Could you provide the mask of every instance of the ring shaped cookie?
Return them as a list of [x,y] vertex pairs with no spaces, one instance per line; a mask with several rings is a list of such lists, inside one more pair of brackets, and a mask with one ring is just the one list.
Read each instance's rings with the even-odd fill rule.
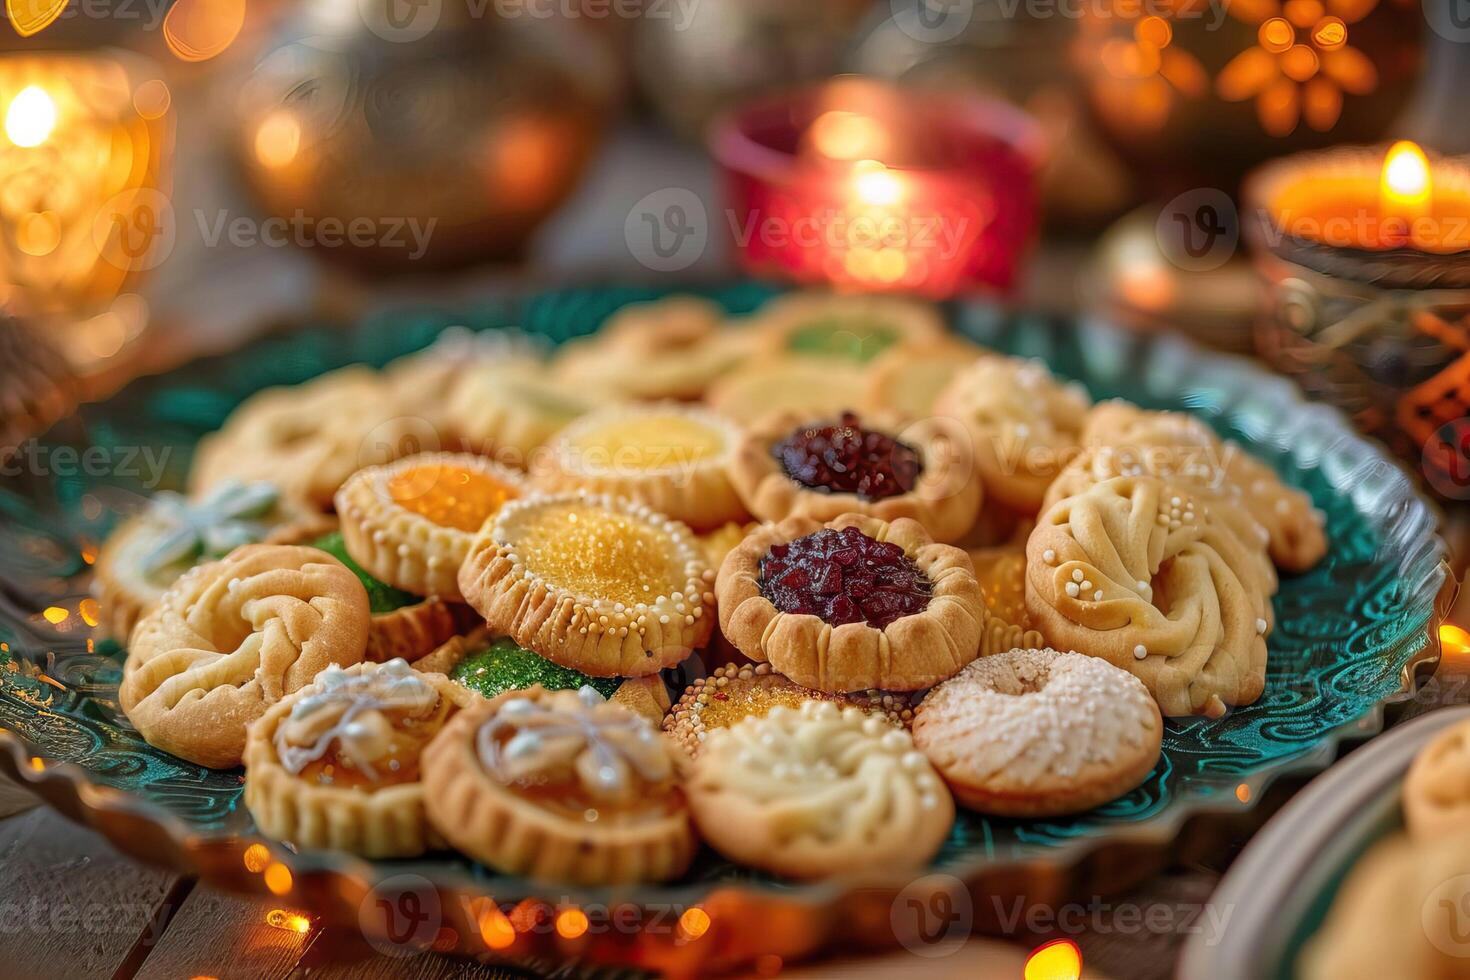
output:
[[812,879],[847,874],[904,872],[926,866],[946,840],[954,818],[954,803],[945,785],[905,731],[856,707],[842,708],[831,702],[812,701],[795,708],[778,706],[765,715],[710,733],[694,763],[687,791],[697,827],[707,842],[730,860],[792,878]]
[[1160,754],[1163,725],[1157,705],[1139,679],[1099,658],[1051,650],[1017,649],[976,660],[954,677],[935,687],[917,708],[913,725],[913,740],[944,777],[955,797],[965,806],[989,814],[1016,817],[1040,817],[1082,812],[1123,795],[1147,778]]
[[263,834],[298,846],[332,848],[372,858],[412,857],[443,844],[426,821],[419,762],[422,751],[454,712],[479,700],[470,692],[437,674],[414,671],[401,659],[381,664],[365,663],[345,668],[330,666],[311,683],[272,706],[250,727],[245,749],[245,803]]
[[342,487],[335,497],[345,548],[368,574],[391,586],[418,595],[461,601],[457,576],[475,534],[505,503],[525,493],[525,477],[482,456],[466,453],[426,453],[358,471]]
[[306,685],[329,664],[349,665],[362,661],[368,633],[368,601],[362,585],[348,569],[319,550],[303,546],[247,545],[218,561],[196,567],[178,579],[134,630],[118,698],[125,714],[148,743],[178,756],[215,769],[239,765],[248,726],[279,700]]
[[1270,584],[1261,580],[1258,544],[1244,545],[1226,525],[1217,520],[1210,502],[1151,477],[1121,477],[1095,484],[1075,496],[1060,500],[1041,516],[1027,544],[1026,606],[1039,631],[1053,648],[1077,650],[1103,658],[1141,678],[1166,715],[1221,715],[1227,706],[1253,703],[1264,688],[1268,633],[1271,623]]
[[644,718],[605,700],[592,687],[551,693],[538,686],[479,703],[454,717],[423,754],[423,775],[429,819],[454,847],[503,871],[560,883],[608,885],[671,879],[686,870],[697,847],[676,769],[677,750]]
[[[825,419],[784,412],[768,416],[745,431],[729,469],[736,489],[753,515],[764,521],[779,521],[798,515],[824,522],[852,512],[890,521],[905,517],[919,522],[937,541],[948,542],[960,538],[974,526],[983,496],[982,484],[975,477],[968,432],[951,418],[932,417],[905,426],[895,417],[881,417],[867,421],[851,413]],[[873,492],[847,490],[860,482],[876,487]],[[840,489],[829,486],[834,477],[841,480]],[[798,461],[793,472],[790,460]]]
[[713,574],[701,545],[685,525],[625,498],[579,493],[526,498],[509,504],[478,534],[460,571],[460,591],[491,628],[554,662],[594,676],[642,677],[678,663],[709,640],[713,627]]
[[801,686],[834,693],[869,690],[919,690],[945,679],[982,653],[982,641],[991,642],[983,599],[968,556],[958,548],[936,543],[918,523],[904,518],[891,523],[851,513],[826,524],[801,516],[757,529],[725,558],[716,585],[721,628],[725,636],[750,660],[764,661]]
[[1040,509],[1048,486],[1077,449],[1083,424],[1091,402],[1085,390],[1078,384],[1061,382],[1040,362],[999,355],[984,355],[963,369],[935,401],[934,413],[959,419],[971,432],[977,472],[985,484],[988,496],[1023,513],[1034,514]]
[[729,478],[729,465],[741,437],[739,429],[727,419],[705,409],[667,402],[657,404],[616,406],[591,412],[564,428],[548,446],[543,465],[536,468],[536,483],[552,491],[582,490],[631,498],[703,532],[731,522],[743,522],[749,517]]

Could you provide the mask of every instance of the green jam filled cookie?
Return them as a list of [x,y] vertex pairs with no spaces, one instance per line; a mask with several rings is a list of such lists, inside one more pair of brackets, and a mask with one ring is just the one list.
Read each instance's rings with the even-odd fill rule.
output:
[[588,684],[605,697],[610,697],[623,682],[623,678],[595,678],[555,664],[535,653],[521,647],[507,636],[493,641],[487,650],[464,657],[450,672],[450,678],[490,699],[507,691],[526,689],[538,683],[548,690],[577,689]]
[[316,540],[312,546],[333,556],[353,572],[362,583],[368,595],[371,613],[375,615],[386,613],[423,602],[422,598],[383,583],[366,572],[347,554],[341,532],[333,532]]
[[787,339],[787,348],[792,352],[805,355],[831,356],[866,363],[901,339],[897,331],[876,320],[852,319],[834,316],[812,321],[793,330]]

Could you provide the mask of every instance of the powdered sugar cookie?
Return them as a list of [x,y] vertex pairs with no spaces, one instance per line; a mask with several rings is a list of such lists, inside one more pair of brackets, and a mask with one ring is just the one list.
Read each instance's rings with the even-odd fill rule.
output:
[[1054,816],[1088,810],[1128,792],[1148,776],[1160,754],[1163,725],[1157,705],[1140,680],[1098,658],[1046,649],[1019,649],[979,659],[931,691],[915,711],[913,741],[937,768],[961,803],[980,812],[1013,817]]

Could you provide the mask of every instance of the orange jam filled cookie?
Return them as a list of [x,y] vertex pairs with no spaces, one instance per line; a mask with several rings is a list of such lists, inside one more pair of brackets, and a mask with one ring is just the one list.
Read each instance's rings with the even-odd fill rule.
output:
[[736,489],[755,517],[772,522],[799,515],[825,522],[845,513],[862,513],[887,521],[908,517],[923,525],[936,540],[949,541],[961,537],[974,525],[982,497],[982,485],[975,477],[965,429],[951,419],[932,418],[902,428],[893,420],[866,423],[855,414],[846,412],[837,417],[816,419],[782,412],[768,417],[748,429],[735,454],[730,472]]
[[273,706],[251,727],[245,750],[245,802],[262,833],[298,846],[335,848],[375,858],[416,856],[439,844],[425,817],[420,771],[420,754],[455,711],[476,701],[472,694],[440,675],[416,672],[402,660],[327,668],[310,684]]
[[575,493],[525,499],[510,504],[478,534],[460,571],[461,592],[494,631],[559,664],[596,676],[644,676],[681,662],[691,650],[707,642],[713,628],[713,575],[700,544],[685,525],[625,498]]
[[763,661],[802,686],[835,693],[874,689],[903,691],[924,689],[950,676],[981,653],[987,618],[984,602],[969,558],[961,549],[936,543],[918,523],[904,518],[891,523],[850,513],[826,525],[801,516],[758,529],[728,555],[720,570],[716,589],[722,632],[747,658]]
[[247,544],[220,560],[194,568],[179,578],[134,630],[118,698],[124,712],[147,742],[184,759],[217,769],[240,764],[248,725],[285,697],[307,685],[327,666],[356,664],[363,659],[368,633],[368,601],[362,585],[345,566],[313,547]]
[[679,875],[689,864],[696,846],[675,763],[677,750],[645,719],[605,699],[592,688],[550,692],[538,686],[477,704],[453,718],[424,754],[423,765],[429,819],[454,847],[501,870],[546,881],[601,885],[663,880]]
[[550,444],[545,467],[537,471],[538,481],[553,490],[577,489],[626,496],[702,531],[747,518],[746,511],[730,482],[728,464],[741,437],[736,425],[708,410],[671,403],[646,406],[623,406],[592,411],[567,427]]
[[796,708],[777,706],[763,717],[752,717],[711,733],[695,760],[688,786],[690,805],[701,834],[712,847],[731,860],[793,878],[812,879],[870,871],[885,874],[927,866],[946,839],[954,819],[954,803],[942,780],[905,731],[856,707],[842,708],[831,702],[809,701]]
[[362,469],[343,485],[336,498],[345,546],[356,562],[376,579],[413,594],[461,601],[457,575],[475,533],[508,502],[522,495],[523,477],[479,455],[435,453],[411,456],[389,465]]

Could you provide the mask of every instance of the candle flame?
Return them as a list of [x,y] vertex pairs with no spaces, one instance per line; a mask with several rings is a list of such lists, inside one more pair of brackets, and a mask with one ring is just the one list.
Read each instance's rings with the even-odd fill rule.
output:
[[1381,193],[1387,205],[1395,212],[1408,209],[1425,210],[1432,194],[1430,170],[1427,158],[1418,145],[1409,141],[1399,141],[1392,146],[1386,156],[1381,179]]
[[27,148],[39,146],[49,138],[55,126],[57,118],[57,109],[54,99],[39,85],[29,85],[15,95],[7,110],[5,118],[5,133],[14,145]]
[[859,166],[859,171],[855,180],[855,189],[860,200],[865,204],[876,207],[883,207],[895,204],[901,199],[903,192],[902,184],[899,178],[882,164],[876,161],[863,161]]
[[1446,655],[1457,656],[1463,656],[1470,655],[1470,632],[1455,624],[1447,622],[1440,625],[1439,631],[1442,653]]
[[1076,943],[1068,938],[1048,942],[1034,949],[1028,957],[1024,969],[1024,980],[1077,980],[1081,976],[1082,958],[1080,950]]

